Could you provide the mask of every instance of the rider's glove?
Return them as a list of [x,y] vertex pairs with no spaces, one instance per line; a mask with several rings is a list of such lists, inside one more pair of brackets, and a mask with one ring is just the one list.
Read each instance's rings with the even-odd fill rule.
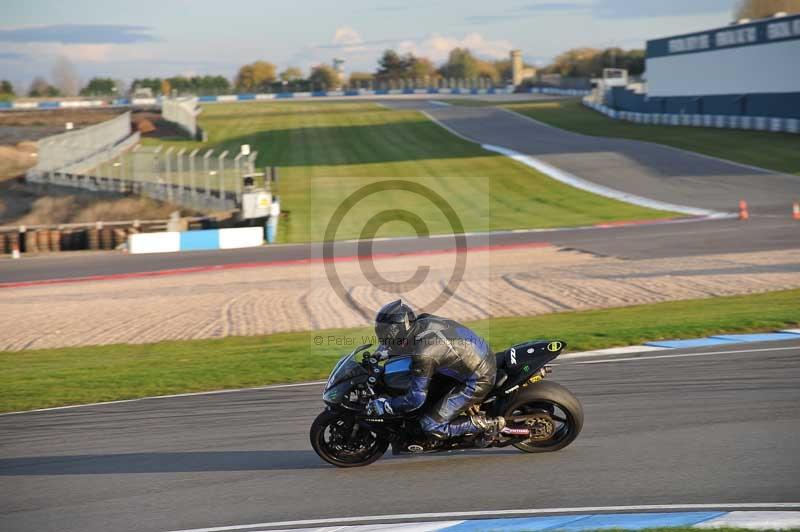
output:
[[387,398],[378,398],[372,400],[367,404],[366,411],[367,415],[372,416],[383,416],[386,414],[392,415],[394,412]]
[[383,345],[381,345],[374,351],[373,355],[377,360],[381,361],[385,360],[389,358],[389,348]]

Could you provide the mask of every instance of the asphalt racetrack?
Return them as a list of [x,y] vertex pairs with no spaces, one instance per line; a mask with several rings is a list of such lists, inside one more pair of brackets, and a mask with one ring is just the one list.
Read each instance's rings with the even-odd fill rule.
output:
[[[745,252],[756,252],[800,248],[800,224],[788,214],[782,217],[770,216],[754,217],[746,222],[733,219],[671,222],[619,227],[571,229],[527,232],[503,232],[469,235],[466,245],[475,247],[541,242],[604,256],[613,256],[631,260]],[[0,284],[89,277],[251,263],[273,263],[321,256],[321,245],[292,244],[233,250],[131,255],[114,252],[87,252],[63,253],[56,256],[41,255],[16,261],[8,259],[0,262]],[[373,253],[412,253],[422,251],[454,248],[453,237],[396,239],[374,242]],[[358,254],[358,243],[338,243],[335,248],[335,256],[353,256]]]
[[[629,140],[586,136],[551,127],[515,113],[492,107],[435,106],[428,99],[381,99],[388,107],[421,109],[456,133],[479,142],[505,147],[527,154],[580,178],[620,191],[659,201],[735,214],[740,199],[748,200],[752,218],[747,222],[721,220],[665,225],[649,225],[600,230],[594,229],[576,229],[546,232],[496,233],[471,237],[468,244],[477,246],[527,242],[544,242],[594,253],[632,259],[775,250],[800,247],[799,224],[791,219],[791,202],[800,196],[800,177],[740,165],[656,144]],[[85,253],[0,262],[0,283],[96,276],[252,262],[270,262],[300,259],[320,255],[319,250],[309,245],[288,245],[252,249],[129,256],[113,253]],[[453,246],[452,239],[403,239],[375,243],[374,253],[421,251]],[[343,256],[357,255],[357,244],[336,245],[336,254]]]
[[[322,408],[320,384],[158,399],[0,416],[0,529],[50,531],[166,531],[301,519],[427,512],[656,504],[797,502],[800,486],[800,340],[656,352],[626,357],[562,360],[549,378],[570,387],[583,403],[587,417],[583,432],[572,446],[553,454],[526,455],[514,449],[473,451],[438,455],[387,457],[366,468],[342,471],[322,462],[310,448],[307,429]],[[444,107],[399,103],[421,107],[462,135],[531,154],[575,175],[620,190],[663,201],[733,213],[742,196],[751,202],[753,218],[746,223],[734,219],[540,232],[514,232],[470,236],[470,246],[539,242],[630,259],[800,248],[800,226],[789,217],[791,201],[800,191],[800,178],[747,168],[646,143],[588,137],[557,130],[496,109]],[[19,282],[306,258],[316,253],[312,246],[294,245],[231,251],[132,256],[110,253],[28,258],[0,263],[0,282]],[[376,242],[374,252],[410,252],[452,246],[451,238]],[[337,247],[337,253],[353,255],[358,248],[354,244]]]
[[653,143],[623,139],[582,135],[547,125],[517,113],[494,107],[431,106],[429,102],[396,100],[385,103],[392,107],[421,109],[454,132],[480,143],[505,147],[534,157],[557,168],[589,181],[617,190],[664,202],[719,211],[734,210],[740,199],[746,199],[753,212],[777,214],[790,211],[791,199],[800,193],[800,176],[783,174],[710,157]]
[[573,445],[555,454],[527,455],[513,449],[485,450],[421,456],[386,456],[368,468],[339,470],[322,462],[309,447],[308,428],[321,409],[321,384],[159,399],[0,416],[0,526],[3,530],[72,531],[166,531],[286,520],[426,512],[655,504],[796,502],[800,489],[800,386],[800,340],[656,352],[612,358],[562,360],[549,378],[568,386],[585,405],[585,429]]

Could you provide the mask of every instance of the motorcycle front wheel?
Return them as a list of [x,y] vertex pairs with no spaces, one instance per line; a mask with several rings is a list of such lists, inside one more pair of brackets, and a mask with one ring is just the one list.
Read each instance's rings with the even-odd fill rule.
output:
[[382,456],[388,448],[389,442],[376,434],[358,425],[353,418],[333,411],[326,410],[319,414],[312,424],[310,432],[310,440],[313,449],[323,460],[338,467],[355,467],[364,466],[372,463]]

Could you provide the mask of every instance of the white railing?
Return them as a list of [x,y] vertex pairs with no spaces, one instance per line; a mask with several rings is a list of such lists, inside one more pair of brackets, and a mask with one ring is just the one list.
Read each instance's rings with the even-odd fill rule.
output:
[[177,124],[185,130],[192,138],[196,138],[198,130],[197,123],[197,117],[200,113],[200,109],[197,105],[197,98],[179,98],[177,99],[164,99],[162,102],[162,117],[166,120]]
[[131,136],[131,121],[130,112],[126,112],[111,120],[74,131],[67,132],[40,139],[37,143],[37,165],[31,170],[35,173],[46,172],[63,168],[96,156],[108,150],[125,139]]
[[140,140],[140,133],[137,131],[116,144],[110,146],[100,152],[94,154],[78,162],[62,167],[59,172],[78,174],[88,173],[93,169],[98,167],[120,157],[122,154],[138,145]]

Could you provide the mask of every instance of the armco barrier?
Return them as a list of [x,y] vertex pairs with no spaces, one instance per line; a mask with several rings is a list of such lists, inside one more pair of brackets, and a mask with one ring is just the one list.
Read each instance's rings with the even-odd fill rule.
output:
[[[506,87],[474,88],[458,87],[446,88],[430,87],[428,88],[381,89],[350,89],[338,91],[326,91],[267,93],[254,94],[250,93],[223,95],[206,95],[191,99],[201,103],[208,103],[286,99],[296,99],[330,97],[345,97],[387,95],[429,94],[456,95],[489,95],[514,93],[513,89]],[[0,102],[0,110],[23,109],[55,109],[69,107],[106,107],[119,106],[142,107],[163,106],[167,100],[160,98],[144,98],[101,100],[83,100],[32,102]],[[565,89],[553,87],[532,87],[520,92],[536,94],[544,94],[556,96],[587,96],[591,91],[575,89]]]
[[[416,89],[359,89],[336,91],[291,92],[274,93],[215,95],[197,96],[196,101],[202,103],[267,100],[293,98],[307,98],[345,96],[349,97],[358,96],[416,94],[475,94],[479,95],[498,94],[505,94],[513,92],[508,88],[484,88],[480,89],[454,88],[418,88]],[[37,109],[53,109],[77,107],[145,107],[162,106],[166,100],[161,97],[156,98],[120,98],[108,100],[84,100],[4,102],[0,102],[0,111],[6,110]],[[579,96],[586,93],[583,91],[575,91],[563,89],[547,89],[549,94],[558,94]],[[542,88],[537,88],[529,92],[543,92]]]
[[177,232],[144,233],[129,235],[128,240],[128,252],[134,254],[226,249],[253,247],[262,246],[264,239],[264,229],[260,227],[246,227],[242,228],[232,228]]
[[78,108],[115,107],[129,107],[132,105],[152,107],[158,104],[159,100],[155,98],[129,99],[128,98],[116,98],[104,100],[99,99],[87,100],[26,101],[20,102],[0,102],[0,111],[5,110],[29,110],[34,109],[43,110],[47,109]]
[[583,100],[584,105],[613,119],[619,119],[639,123],[651,123],[661,125],[724,128],[790,133],[800,133],[800,118],[781,118],[771,117],[699,114],[638,113],[627,111],[616,110],[605,105],[593,101],[586,96]]

